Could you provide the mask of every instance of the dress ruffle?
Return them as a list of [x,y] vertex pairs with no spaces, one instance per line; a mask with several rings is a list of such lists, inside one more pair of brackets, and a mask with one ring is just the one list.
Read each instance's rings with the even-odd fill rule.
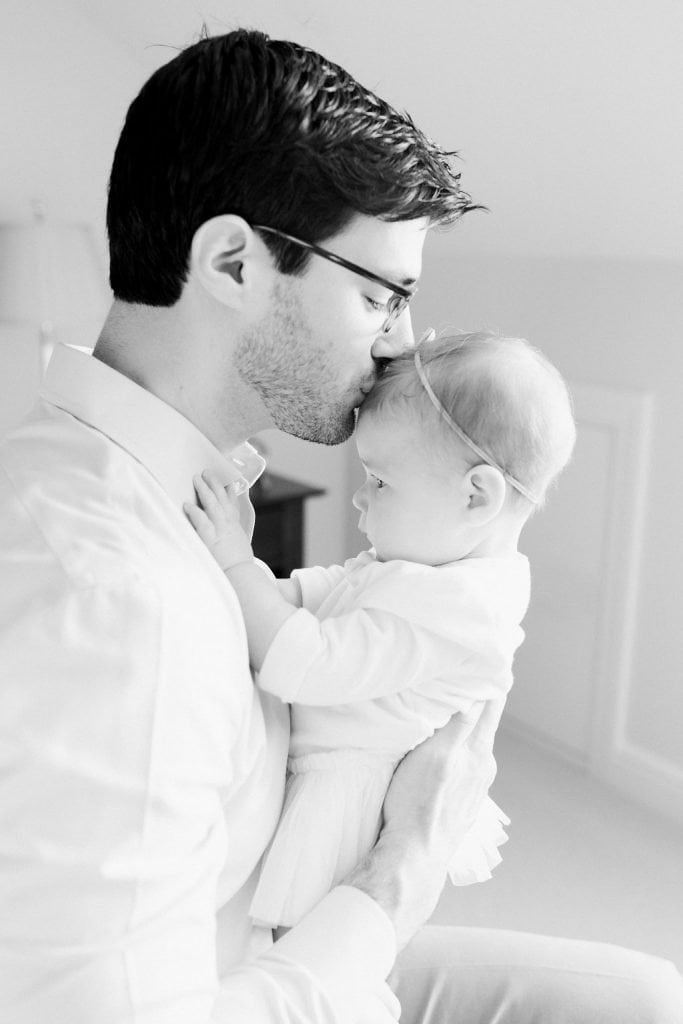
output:
[[365,751],[340,750],[306,755],[290,760],[285,801],[277,831],[265,855],[260,877],[249,911],[255,922],[269,927],[294,925],[333,887],[342,881],[375,843],[380,828],[382,804],[396,763],[395,759]]
[[[380,827],[383,801],[396,764],[396,759],[372,752],[347,749],[310,754],[290,759],[285,802],[277,831],[265,855],[260,877],[249,911],[254,922],[269,927],[294,925],[357,865],[376,842]],[[449,866],[449,876],[455,885],[465,885],[490,879],[493,868],[502,861],[498,849],[508,838],[503,828],[510,820],[490,798],[485,797],[475,822],[466,833]]]
[[448,873],[453,885],[467,885],[490,880],[492,870],[503,860],[497,849],[509,840],[503,826],[510,826],[510,820],[494,801],[485,797],[477,819],[459,846],[449,865]]

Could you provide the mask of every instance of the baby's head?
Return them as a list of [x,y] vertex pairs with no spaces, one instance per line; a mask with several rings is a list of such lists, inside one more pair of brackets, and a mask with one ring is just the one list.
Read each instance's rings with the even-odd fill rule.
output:
[[[357,440],[361,456],[373,478],[372,449],[389,441],[397,467],[421,467],[419,477],[412,480],[427,500],[432,491],[431,506],[444,505],[444,516],[437,523],[425,522],[434,539],[419,542],[417,555],[396,553],[401,544],[391,544],[385,556],[439,564],[439,534],[447,551],[455,529],[460,530],[456,558],[475,553],[480,537],[490,538],[503,529],[517,533],[534,508],[542,504],[549,487],[570,458],[576,438],[570,396],[560,374],[542,354],[522,339],[500,337],[487,333],[448,335],[391,360],[359,413]],[[362,510],[361,528],[371,524],[372,510]],[[398,492],[391,517],[385,515],[383,527],[398,514]],[[416,508],[412,516],[412,530],[416,532],[420,518]],[[363,500],[362,487],[354,499],[359,508]],[[402,493],[401,502],[412,501],[407,490]],[[376,548],[379,541],[368,532]],[[429,557],[419,557],[425,548]],[[381,495],[386,506],[389,495]]]

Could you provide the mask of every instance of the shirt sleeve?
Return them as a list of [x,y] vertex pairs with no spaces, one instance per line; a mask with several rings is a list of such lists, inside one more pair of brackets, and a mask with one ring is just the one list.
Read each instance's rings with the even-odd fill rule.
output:
[[223,979],[212,1017],[214,1024],[232,1024],[236,1021],[252,1024],[350,1024],[371,1021],[375,1024],[391,1024],[399,1019],[400,1005],[384,980],[392,967],[396,952],[394,931],[388,919],[373,900],[355,888],[340,886],[331,891],[309,914],[266,952]]
[[163,682],[164,648],[161,635],[168,613],[153,585],[129,579],[121,586],[66,586],[58,570],[24,572],[19,565],[5,577],[4,598],[0,597],[0,659],[3,665],[3,718],[0,727],[0,838],[4,858],[0,874],[0,1004],[9,1019],[28,1024],[69,1024],[76,1019],[111,1024],[333,1024],[370,1019],[386,1024],[398,1018],[397,1004],[384,982],[396,954],[393,928],[379,907],[361,892],[348,888],[331,893],[308,918],[269,951],[219,980],[216,965],[216,882],[224,861],[227,841],[221,793],[229,790],[240,751],[241,707],[216,713],[213,733],[193,727],[196,696],[176,662],[173,670],[186,685],[173,694]]

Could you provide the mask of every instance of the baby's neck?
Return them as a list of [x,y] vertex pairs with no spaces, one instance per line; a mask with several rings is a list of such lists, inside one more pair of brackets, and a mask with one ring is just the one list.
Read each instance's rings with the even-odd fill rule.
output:
[[518,537],[516,538],[493,535],[482,539],[465,557],[470,558],[506,558],[513,557],[518,551],[517,543]]
[[451,547],[446,551],[442,551],[442,558],[424,564],[441,565],[477,558],[492,558],[505,559],[514,557],[518,552],[516,538],[496,532],[490,535],[484,536],[474,543],[470,542],[455,548]]
[[520,517],[509,515],[504,515],[496,518],[481,534],[466,557],[511,558],[518,552],[519,538],[524,522]]

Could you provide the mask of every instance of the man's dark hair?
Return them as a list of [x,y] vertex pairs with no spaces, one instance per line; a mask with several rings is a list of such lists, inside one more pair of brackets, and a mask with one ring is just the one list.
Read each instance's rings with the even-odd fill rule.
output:
[[[340,231],[356,213],[397,221],[426,217],[434,224],[448,224],[473,207],[460,187],[460,176],[453,168],[454,153],[445,152],[428,139],[411,120],[359,84],[344,69],[297,43],[273,40],[259,31],[237,30],[225,35],[201,39],[153,74],[129,108],[112,166],[107,214],[110,249],[110,282],[116,298],[154,306],[171,306],[179,299],[187,274],[191,241],[197,229],[212,217],[230,212],[253,224],[263,224],[316,243]],[[282,273],[300,273],[310,256],[304,250],[271,235],[263,235]]]

